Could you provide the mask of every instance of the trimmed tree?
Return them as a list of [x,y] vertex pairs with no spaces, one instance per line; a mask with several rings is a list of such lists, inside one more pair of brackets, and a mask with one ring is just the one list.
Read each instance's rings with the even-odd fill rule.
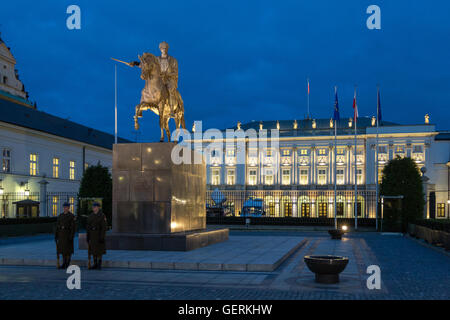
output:
[[383,170],[383,175],[380,187],[380,194],[386,196],[397,196],[402,195],[401,206],[397,208],[395,201],[390,203],[387,199],[385,200],[384,221],[387,228],[393,230],[397,230],[401,229],[402,232],[406,232],[408,224],[423,217],[423,209],[425,204],[422,181],[419,169],[414,161],[410,158],[401,158],[397,157],[387,163]]
[[[102,198],[102,209],[110,225],[112,220],[112,179],[110,174],[108,168],[103,166],[99,163],[94,166],[90,166],[85,170],[80,184],[79,195],[80,198]],[[83,212],[82,214],[87,214],[87,212]],[[92,209],[86,208],[90,211]]]

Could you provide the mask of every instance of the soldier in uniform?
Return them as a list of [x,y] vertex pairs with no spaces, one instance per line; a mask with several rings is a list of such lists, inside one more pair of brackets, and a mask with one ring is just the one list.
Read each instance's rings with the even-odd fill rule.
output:
[[55,234],[55,239],[57,251],[58,259],[59,261],[59,254],[63,255],[63,264],[57,268],[64,269],[69,266],[71,260],[71,256],[74,252],[74,247],[73,243],[75,232],[76,225],[75,222],[75,217],[70,211],[70,204],[66,202],[63,205],[63,212],[58,216]]
[[88,218],[87,223],[87,231],[88,253],[89,257],[93,254],[94,264],[90,269],[101,269],[102,261],[102,255],[106,253],[105,238],[107,226],[107,222],[106,217],[103,213],[98,202],[94,202],[92,207],[93,211]]

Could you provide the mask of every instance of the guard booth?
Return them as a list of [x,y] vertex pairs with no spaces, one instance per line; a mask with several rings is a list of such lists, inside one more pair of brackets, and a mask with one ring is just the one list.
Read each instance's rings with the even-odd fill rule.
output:
[[31,200],[30,199],[26,199],[26,200],[17,201],[12,203],[16,205],[16,218],[35,218],[39,217],[39,206],[40,202]]

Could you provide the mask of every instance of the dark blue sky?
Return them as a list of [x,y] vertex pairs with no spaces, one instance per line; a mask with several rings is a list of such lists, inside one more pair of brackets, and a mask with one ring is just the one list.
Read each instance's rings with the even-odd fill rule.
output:
[[[313,118],[331,118],[333,109],[333,86],[338,85],[341,117],[351,117],[354,84],[358,85],[358,101],[360,116],[373,116],[376,110],[376,83],[381,85],[383,119],[406,124],[422,123],[426,112],[439,129],[450,129],[450,1],[325,1],[321,0],[309,1],[186,1],[79,1],[30,1],[16,0],[3,3],[0,18],[2,37],[16,57],[21,78],[32,100],[37,101],[39,109],[90,126],[113,133],[114,127],[114,63],[108,58],[113,57],[130,61],[146,50],[159,55],[158,44],[165,39],[170,45],[169,54],[179,60],[179,90],[184,100],[187,126],[191,128],[193,120],[203,120],[205,127],[225,128],[235,125],[236,121],[302,119],[306,112],[306,77],[310,78],[311,87],[310,104]],[[119,135],[134,140],[132,117],[144,83],[139,77],[140,69],[120,65],[118,69],[119,93]],[[142,121],[140,141],[153,141],[159,137],[158,117],[148,110]],[[82,15],[82,30],[71,31],[66,28],[66,7],[71,4],[80,5]],[[381,30],[367,30],[366,25],[366,9],[371,3],[381,7]]]

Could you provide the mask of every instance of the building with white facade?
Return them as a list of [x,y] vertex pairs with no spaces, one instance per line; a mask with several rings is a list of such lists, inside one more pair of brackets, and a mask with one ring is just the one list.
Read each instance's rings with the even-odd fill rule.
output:
[[[427,203],[424,215],[428,217],[446,218],[450,216],[450,194],[449,190],[450,178],[450,132],[437,132],[435,125],[429,123],[428,114],[423,124],[411,125],[404,125],[383,121],[378,128],[378,138],[375,118],[358,118],[357,129],[357,145],[355,149],[355,132],[353,119],[339,120],[337,128],[337,149],[334,148],[334,133],[333,122],[329,119],[318,119],[252,122],[229,128],[235,130],[239,128],[245,132],[250,129],[258,133],[262,130],[279,129],[279,140],[277,148],[252,148],[248,138],[245,139],[245,160],[243,164],[236,160],[238,138],[232,143],[223,144],[222,152],[208,150],[206,154],[207,162],[207,180],[209,192],[209,206],[214,206],[212,190],[218,189],[227,200],[224,205],[236,215],[240,214],[250,199],[262,199],[264,210],[267,216],[282,217],[334,217],[334,156],[336,152],[337,217],[354,218],[354,201],[355,165],[357,169],[357,183],[358,195],[357,206],[358,216],[364,218],[375,218],[376,198],[377,160],[378,155],[378,179],[381,181],[383,165],[395,157],[411,157],[419,168],[426,168],[424,183]],[[204,150],[211,141],[205,141],[203,146]],[[378,154],[376,148],[378,140]]]
[[[114,142],[114,136],[38,110],[27,98],[26,94],[15,70],[15,60],[6,45],[0,39],[0,218],[23,216],[54,216],[62,212],[62,203],[68,201],[75,207],[81,178],[84,170],[87,166],[99,163],[110,168],[112,167],[112,146]],[[29,208],[19,208],[17,201],[28,200],[32,205],[34,200],[36,205]],[[120,143],[127,141],[119,138]]]

